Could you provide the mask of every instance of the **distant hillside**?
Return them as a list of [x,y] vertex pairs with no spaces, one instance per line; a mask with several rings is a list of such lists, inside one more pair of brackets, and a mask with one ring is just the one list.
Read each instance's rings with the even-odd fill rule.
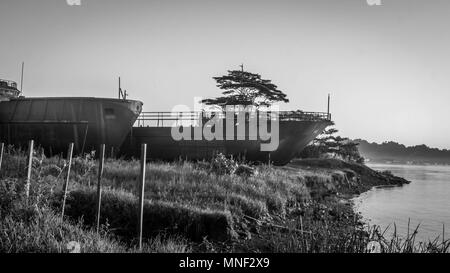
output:
[[445,149],[441,150],[436,148],[431,148],[425,145],[407,146],[394,142],[384,142],[380,144],[376,143],[370,143],[365,140],[360,139],[356,139],[355,142],[359,143],[358,149],[363,157],[369,162],[385,162],[400,163],[423,164],[450,164],[450,150]]

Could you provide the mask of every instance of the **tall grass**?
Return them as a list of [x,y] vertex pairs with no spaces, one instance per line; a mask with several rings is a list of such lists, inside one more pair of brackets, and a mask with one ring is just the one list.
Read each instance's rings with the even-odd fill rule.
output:
[[[173,163],[147,163],[147,174],[145,186],[145,198],[153,200],[161,200],[204,209],[230,210],[234,214],[245,214],[255,217],[263,217],[270,213],[277,214],[284,214],[289,201],[300,202],[308,199],[309,195],[304,179],[300,177],[294,178],[282,170],[265,168],[265,166],[258,167],[256,176],[250,177],[244,177],[229,174],[217,175],[200,168],[196,163],[182,162]],[[135,161],[127,161],[118,160],[106,162],[104,172],[105,184],[112,188],[133,192],[137,191],[137,183],[139,164]]]
[[[143,251],[159,252],[220,251],[278,252],[367,252],[367,244],[372,241],[379,242],[384,252],[449,252],[449,242],[444,240],[425,243],[415,242],[416,230],[404,238],[394,232],[394,236],[388,239],[386,234],[373,227],[365,227],[353,210],[351,204],[338,196],[356,193],[368,187],[353,169],[339,167],[341,163],[326,162],[333,167],[313,167],[303,166],[271,167],[264,165],[245,167],[245,176],[235,171],[221,171],[207,162],[178,162],[152,162],[147,164],[147,174],[145,184],[144,232],[146,244]],[[34,163],[32,189],[32,206],[22,210],[23,179],[26,171],[24,152],[13,150],[6,154],[0,175],[0,197],[2,228],[8,231],[0,236],[1,250],[5,252],[64,252],[64,246],[70,239],[82,242],[84,252],[137,252],[134,247],[136,226],[137,184],[139,173],[139,162],[134,160],[106,159],[102,183],[104,190],[101,215],[104,232],[99,235],[91,231],[95,210],[95,190],[92,181],[96,181],[96,162],[91,155],[75,158],[72,170],[67,207],[67,218],[63,221],[58,216],[66,161],[58,157],[48,158],[41,157]]]
[[[54,252],[58,253],[69,252],[68,243],[74,241],[80,244],[81,252],[190,252],[191,248],[188,241],[181,237],[157,235],[146,239],[142,250],[137,250],[132,241],[125,241],[110,231],[107,222],[102,227],[100,233],[94,232],[82,219],[62,219],[59,206],[54,206],[60,202],[62,183],[61,175],[64,169],[64,162],[58,158],[45,159],[37,157],[33,161],[32,178],[29,198],[26,199],[24,193],[25,155],[20,152],[14,151],[6,154],[0,177],[0,252],[6,253],[19,252]],[[72,181],[71,190],[83,186],[76,181]],[[82,180],[82,176],[75,176]]]

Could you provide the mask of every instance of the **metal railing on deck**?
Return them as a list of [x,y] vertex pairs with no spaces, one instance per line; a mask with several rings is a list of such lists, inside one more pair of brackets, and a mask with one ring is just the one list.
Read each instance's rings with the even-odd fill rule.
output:
[[[202,124],[214,117],[218,115],[219,118],[226,118],[225,112],[188,111],[186,112],[142,112],[134,124],[139,127],[169,127],[174,125],[177,126],[198,126],[202,120]],[[292,111],[282,111],[272,112],[258,111],[250,114],[254,116],[257,112],[259,117],[266,112],[267,116],[267,119],[276,119],[277,117],[281,121],[331,121],[331,114],[324,112],[314,112]],[[247,122],[250,116],[246,114],[246,120]]]

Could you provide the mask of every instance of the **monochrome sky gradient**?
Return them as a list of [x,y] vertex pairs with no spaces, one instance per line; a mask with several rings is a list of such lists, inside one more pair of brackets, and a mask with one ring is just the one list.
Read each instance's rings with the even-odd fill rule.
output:
[[331,110],[336,126],[344,136],[378,142],[392,140],[408,145],[424,144],[441,148],[450,148],[450,0],[382,0],[381,6],[369,6],[366,0],[339,0],[279,1],[249,0],[245,1],[186,0],[178,1],[122,0],[81,0],[81,6],[68,6],[65,0],[1,0],[0,5],[0,77],[20,82],[20,64],[25,61],[24,95],[29,96],[82,96],[117,97],[117,77],[121,75],[123,86],[133,99],[143,100],[145,111],[171,110],[174,105],[181,104],[193,106],[193,97],[213,97],[221,94],[212,77],[225,74],[227,70],[238,69],[242,62],[246,70],[258,73],[271,80],[289,96],[291,102],[281,109],[300,109],[312,111],[326,111],[326,97],[329,92],[332,97]]

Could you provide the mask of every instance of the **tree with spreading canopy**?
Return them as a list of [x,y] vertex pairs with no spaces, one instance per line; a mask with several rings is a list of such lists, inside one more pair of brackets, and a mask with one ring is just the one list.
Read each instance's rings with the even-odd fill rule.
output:
[[297,155],[301,158],[320,158],[326,156],[339,157],[344,160],[360,163],[364,163],[364,158],[360,154],[358,148],[358,143],[350,140],[350,139],[334,135],[339,131],[332,127],[326,129],[323,133],[313,140],[311,144],[306,147]]
[[269,106],[276,102],[289,102],[284,93],[274,84],[270,80],[262,79],[261,75],[245,71],[242,64],[241,66],[241,70],[229,70],[227,75],[212,78],[217,82],[217,87],[223,90],[223,96],[211,99],[204,99],[200,102],[209,105],[215,105],[223,108],[227,105],[252,105],[257,107],[262,106]]

